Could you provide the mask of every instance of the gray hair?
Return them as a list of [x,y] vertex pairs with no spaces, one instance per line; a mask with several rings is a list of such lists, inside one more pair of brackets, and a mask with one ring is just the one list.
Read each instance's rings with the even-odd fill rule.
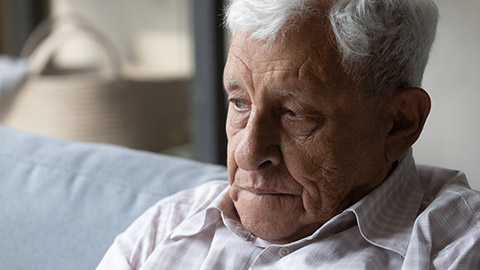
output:
[[[344,71],[355,79],[371,92],[381,95],[392,86],[401,87],[420,87],[424,72],[435,36],[438,17],[438,9],[432,0],[327,0],[332,3],[328,15],[340,54]],[[322,14],[318,7],[322,0],[232,0],[226,12],[226,22],[232,33],[239,31],[243,33],[248,33],[251,38],[265,41],[267,45],[287,31],[300,25],[302,21],[311,16]]]

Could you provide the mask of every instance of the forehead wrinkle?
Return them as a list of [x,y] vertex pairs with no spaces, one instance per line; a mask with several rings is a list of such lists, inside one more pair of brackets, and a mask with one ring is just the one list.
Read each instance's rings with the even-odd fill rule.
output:
[[[226,68],[224,71],[224,87],[226,88],[228,85],[232,89],[244,88],[249,86],[241,83],[246,81],[244,80],[250,81],[252,78],[245,78],[245,74],[251,73],[251,69],[247,64],[242,58],[238,56],[234,50],[230,50],[228,55],[228,59],[229,57],[235,58],[233,66],[229,64],[230,60],[227,60]],[[231,70],[238,70],[239,66],[243,66],[239,70],[245,69],[246,72],[234,72]],[[236,77],[238,79],[233,79]],[[236,80],[239,79],[240,81]]]
[[[250,44],[244,45],[243,43],[239,44],[232,42],[230,46],[230,50],[229,52],[239,59],[244,58],[249,61],[257,62],[258,63],[263,62],[258,59],[258,55],[267,56],[268,62],[275,62],[288,61],[291,59],[287,56],[277,56],[273,57],[272,48],[268,49],[269,48],[261,48],[259,52],[258,48],[251,49],[252,45]],[[280,50],[284,50],[283,46]],[[243,57],[239,57],[240,54]]]
[[236,52],[234,51],[229,52],[231,53],[232,57],[235,57],[247,70],[251,72],[251,68],[250,67],[242,58],[243,57],[238,56]]
[[326,82],[326,79],[324,70],[321,65],[317,64],[316,65],[314,60],[312,60],[312,56],[310,54],[307,58],[298,69],[298,73],[297,75],[299,80],[303,81],[308,80],[312,80],[310,79],[314,78],[321,80],[319,81]]
[[[230,54],[241,62],[247,70],[253,74],[261,74],[270,72],[281,71],[290,71],[294,69],[295,63],[292,63],[292,59],[287,56],[280,56],[272,57],[271,52],[261,52],[254,50],[253,53],[239,45],[235,44],[231,46]],[[252,66],[256,68],[252,70]]]
[[291,63],[291,59],[286,58],[280,59],[268,59],[268,61],[260,61],[252,58],[251,61],[256,63],[252,66],[256,67],[248,70],[253,74],[264,74],[274,72],[290,72],[295,71],[295,63]]

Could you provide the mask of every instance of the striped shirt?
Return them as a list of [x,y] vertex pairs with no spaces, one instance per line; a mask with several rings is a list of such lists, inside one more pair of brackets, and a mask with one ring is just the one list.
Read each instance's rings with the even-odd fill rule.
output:
[[229,186],[225,181],[214,181],[191,190],[184,191],[160,201],[141,216],[122,234],[117,237],[97,269],[389,269],[480,269],[480,192],[469,189],[465,176],[460,172],[425,166],[415,165],[410,150],[384,183],[353,205],[324,224],[310,236],[285,245],[273,244],[256,237],[244,228],[236,217],[234,206],[228,194]]

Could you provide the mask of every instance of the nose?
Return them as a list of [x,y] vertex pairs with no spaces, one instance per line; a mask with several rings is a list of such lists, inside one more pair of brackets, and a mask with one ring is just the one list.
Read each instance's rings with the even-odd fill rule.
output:
[[262,117],[257,114],[255,115],[251,115],[246,127],[237,135],[241,136],[240,140],[235,150],[235,159],[238,166],[244,170],[251,171],[259,169],[263,167],[279,165],[282,159],[282,157],[279,141],[279,129],[271,118],[267,117]]

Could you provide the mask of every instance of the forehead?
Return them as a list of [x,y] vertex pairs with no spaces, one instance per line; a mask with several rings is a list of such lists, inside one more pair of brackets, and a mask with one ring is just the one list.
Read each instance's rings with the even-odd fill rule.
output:
[[233,81],[238,82],[250,76],[265,77],[272,73],[276,73],[275,80],[281,79],[283,75],[293,77],[308,84],[327,84],[331,85],[345,82],[345,75],[341,66],[341,62],[339,54],[336,48],[331,42],[330,29],[328,25],[324,21],[317,19],[305,23],[300,27],[286,33],[283,39],[277,39],[273,43],[266,45],[264,41],[252,39],[248,35],[241,33],[237,33],[233,36],[224,75],[226,84]]
[[238,69],[238,64],[239,65],[255,73],[264,73],[275,70],[283,71],[298,69],[303,65],[312,63],[312,59],[316,58],[316,52],[310,48],[296,41],[290,42],[275,42],[269,45],[265,45],[262,41],[250,39],[245,34],[235,34],[232,39],[227,64],[235,64]]

